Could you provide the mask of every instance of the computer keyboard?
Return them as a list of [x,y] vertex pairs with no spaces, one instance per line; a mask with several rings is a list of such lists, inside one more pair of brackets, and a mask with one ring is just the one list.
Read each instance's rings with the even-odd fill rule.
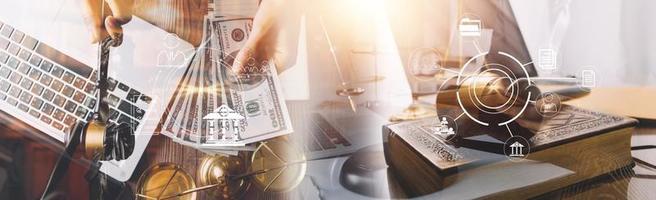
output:
[[317,113],[312,113],[310,120],[311,122],[309,127],[313,137],[311,138],[309,142],[306,142],[308,149],[312,151],[317,151],[337,148],[337,145],[350,146],[350,142],[344,138],[340,132],[327,121],[324,117]]
[[287,102],[288,109],[292,119],[292,124],[295,130],[294,137],[299,139],[298,143],[303,144],[304,151],[309,153],[327,150],[337,149],[341,147],[346,147],[351,146],[351,143],[332,125],[320,114],[315,111],[310,103],[302,101]]
[[[56,130],[53,137],[58,139],[65,138],[73,125],[79,121],[88,121],[92,115],[96,104],[96,70],[76,60],[6,24],[0,22],[0,100],[31,116],[31,119],[20,118],[27,123],[41,123]],[[147,94],[143,94],[128,85],[109,78],[108,95],[105,99],[110,106],[109,123],[129,123],[135,131],[148,109],[151,99]],[[2,110],[11,114],[12,110],[3,108]]]

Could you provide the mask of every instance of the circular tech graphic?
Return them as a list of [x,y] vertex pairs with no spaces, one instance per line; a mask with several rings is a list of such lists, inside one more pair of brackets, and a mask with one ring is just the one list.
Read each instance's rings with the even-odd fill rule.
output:
[[[477,123],[486,126],[495,125],[504,126],[518,118],[528,106],[531,92],[523,89],[531,85],[531,80],[529,75],[523,64],[511,55],[504,52],[498,52],[495,61],[506,61],[502,63],[509,63],[513,66],[508,66],[500,63],[488,62],[479,66],[475,66],[474,61],[488,55],[489,52],[484,52],[469,59],[463,66],[457,77],[456,83],[458,88],[456,92],[457,101],[464,114]],[[474,72],[469,74],[466,72]]]

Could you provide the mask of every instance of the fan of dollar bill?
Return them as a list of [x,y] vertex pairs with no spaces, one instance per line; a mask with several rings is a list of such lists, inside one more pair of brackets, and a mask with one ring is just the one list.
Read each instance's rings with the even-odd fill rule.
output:
[[252,27],[252,18],[235,18],[231,19],[206,17],[204,25],[203,42],[198,48],[176,91],[168,109],[168,116],[162,125],[161,134],[168,136],[178,143],[189,146],[210,154],[221,153],[235,156],[239,151],[255,150],[255,143],[292,132],[291,121],[283,97],[274,63],[267,60],[259,61],[251,59],[243,65],[256,69],[246,74],[235,74],[231,68],[234,58],[246,41]]

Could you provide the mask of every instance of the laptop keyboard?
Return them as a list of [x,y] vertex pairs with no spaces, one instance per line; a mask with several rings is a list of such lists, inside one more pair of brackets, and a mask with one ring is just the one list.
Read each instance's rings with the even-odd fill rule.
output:
[[351,144],[344,136],[319,113],[313,111],[313,108],[307,102],[289,102],[287,104],[295,131],[294,136],[299,139],[299,143],[303,146],[305,152],[316,152],[326,150],[336,149],[343,147],[351,146]]
[[312,113],[310,118],[307,123],[308,133],[309,131],[309,136],[306,136],[305,149],[310,152],[317,151],[327,150],[331,149],[335,149],[339,147],[339,145],[344,146],[350,146],[351,144],[348,140],[344,138],[340,132],[327,121],[324,117],[317,113]]
[[[79,121],[88,121],[92,115],[97,102],[95,85],[97,76],[95,70],[69,57],[49,46],[0,21],[0,100],[5,102],[32,117],[27,123],[42,123],[57,130],[57,134],[67,135],[73,125]],[[135,131],[146,113],[148,105],[151,101],[150,97],[132,88],[125,84],[109,78],[107,101],[110,107],[109,123],[129,123]]]

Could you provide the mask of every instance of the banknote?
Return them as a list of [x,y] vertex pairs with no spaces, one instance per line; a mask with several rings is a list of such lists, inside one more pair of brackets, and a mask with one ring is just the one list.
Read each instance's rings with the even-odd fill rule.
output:
[[[163,125],[162,133],[178,143],[193,147],[207,153],[220,153],[234,155],[240,151],[251,151],[255,148],[254,143],[287,134],[292,132],[291,120],[288,113],[274,64],[266,60],[251,63],[247,65],[262,70],[244,75],[235,74],[231,67],[236,55],[244,45],[252,28],[252,20],[247,18],[236,18],[232,19],[218,18],[205,18],[203,41],[196,51],[189,68],[167,110],[169,114]],[[223,123],[218,121],[214,123],[203,118],[216,113],[221,106],[227,107],[242,119],[231,123],[231,133],[216,131],[224,127]]]
[[[236,18],[234,19],[211,19],[214,36],[210,43],[212,47],[215,51],[213,56],[219,56],[218,69],[218,73],[216,78],[224,87],[225,95],[230,102],[226,102],[234,110],[239,113],[242,113],[247,120],[244,125],[245,129],[240,136],[242,143],[251,143],[260,141],[287,134],[292,132],[291,121],[289,115],[283,96],[275,66],[267,60],[254,62],[261,70],[246,77],[233,73],[232,66],[235,56],[244,45],[249,35],[252,28],[252,20],[245,18]],[[209,149],[213,145],[204,145]]]
[[195,68],[194,65],[197,64],[195,59],[193,59],[191,64],[185,75],[179,85],[174,94],[173,102],[172,103],[167,110],[167,117],[162,127],[161,134],[171,137],[176,137],[177,133],[181,130],[182,126],[181,126],[185,111],[185,103],[188,91],[187,84],[188,86],[192,77],[192,70]]
[[189,139],[187,136],[191,131],[189,127],[193,125],[193,117],[190,113],[192,109],[191,105],[192,99],[195,95],[196,82],[198,70],[202,65],[203,55],[197,52],[201,49],[197,49],[186,73],[174,96],[172,104],[167,110],[169,114],[164,123],[161,133],[173,139],[177,142],[186,143],[185,139]]

